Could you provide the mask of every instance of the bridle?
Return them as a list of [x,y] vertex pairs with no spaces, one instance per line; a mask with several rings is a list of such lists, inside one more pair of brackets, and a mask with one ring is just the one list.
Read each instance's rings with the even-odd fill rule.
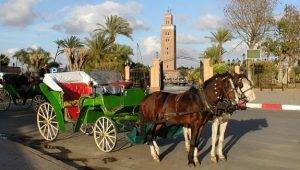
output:
[[[240,99],[238,93],[237,88],[234,84],[232,79],[234,78],[231,78],[233,77],[227,76],[224,78],[227,79],[227,82],[228,80],[231,87],[231,89],[229,91],[224,88],[226,87],[223,87],[223,92],[225,95],[227,99],[228,101],[229,99],[232,105],[233,103],[233,105],[237,103]],[[227,94],[233,91],[234,92],[235,98],[234,100],[230,99],[229,95]]]
[[249,82],[250,82],[250,87],[247,89],[243,91],[237,84],[236,91],[237,91],[241,92],[237,94],[240,94],[239,99],[240,100],[246,102],[248,102],[247,98],[245,94],[247,92],[253,89],[253,86],[250,81],[249,81],[247,77],[243,77],[243,78],[239,78],[239,80],[246,78],[245,79]]

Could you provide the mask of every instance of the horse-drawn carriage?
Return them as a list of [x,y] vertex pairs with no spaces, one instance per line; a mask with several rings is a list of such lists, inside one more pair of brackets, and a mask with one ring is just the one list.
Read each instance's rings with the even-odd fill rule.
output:
[[[116,145],[117,141],[117,133],[124,130],[130,130],[126,128],[127,121],[140,124],[139,133],[136,127],[128,135],[130,141],[134,143],[144,143],[146,140],[150,146],[151,154],[154,160],[159,161],[159,148],[155,140],[158,135],[166,129],[164,137],[171,137],[178,136],[178,132],[182,135],[181,127],[184,126],[184,135],[186,148],[188,152],[189,165],[195,165],[198,161],[198,148],[201,131],[206,122],[210,119],[218,119],[221,113],[227,112],[231,113],[238,109],[244,109],[246,102],[255,100],[255,95],[252,89],[251,83],[244,75],[218,74],[214,76],[205,82],[203,88],[197,89],[193,87],[187,91],[181,94],[173,94],[165,92],[154,92],[145,98],[145,91],[139,88],[128,87],[126,82],[122,82],[105,84],[99,84],[90,76],[83,72],[68,72],[62,73],[46,74],[42,84],[40,84],[40,89],[42,93],[46,98],[45,102],[39,106],[37,114],[37,123],[39,131],[43,138],[49,141],[56,139],[58,132],[66,132],[66,122],[72,122],[74,125],[74,132],[78,132],[82,127],[93,126],[92,132],[96,145],[101,151],[108,152],[112,151]],[[223,142],[226,125],[221,127],[219,141]],[[225,158],[222,152],[223,146],[219,144],[218,155],[221,159]],[[215,157],[214,149],[212,149],[212,158]],[[175,125],[175,128],[169,125]]]
[[38,79],[30,78],[24,75],[12,74],[3,74],[0,78],[0,111],[4,111],[8,109],[12,103],[16,104],[17,105],[22,105],[30,107],[32,105],[33,109],[37,112],[38,107],[44,100],[42,95],[41,95],[38,87],[39,81]]
[[[136,122],[138,118],[137,114],[139,105],[145,94],[144,90],[137,88],[131,88],[124,86],[121,87],[114,84],[112,91],[110,85],[101,86],[101,92],[95,93],[96,89],[100,88],[98,84],[94,79],[84,72],[76,71],[78,72],[68,72],[62,73],[46,74],[42,84],[41,82],[40,87],[43,94],[46,98],[46,102],[40,105],[37,114],[37,123],[40,133],[44,139],[51,141],[55,139],[59,132],[66,132],[66,122],[71,122],[75,125],[74,132],[78,132],[82,127],[86,127],[89,125],[93,125],[93,129],[92,131],[96,145],[101,150],[105,152],[109,152],[113,150],[116,145],[117,139],[117,133],[125,128],[125,122]],[[115,90],[119,88],[121,90]]]

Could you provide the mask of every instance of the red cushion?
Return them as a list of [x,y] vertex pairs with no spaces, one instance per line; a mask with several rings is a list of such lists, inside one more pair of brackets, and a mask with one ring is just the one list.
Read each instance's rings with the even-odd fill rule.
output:
[[63,83],[59,85],[62,87],[62,88],[64,92],[64,101],[68,101],[77,100],[83,95],[88,95],[92,93],[92,88],[87,85],[88,84],[82,83]]
[[79,115],[78,107],[76,106],[72,107],[68,107],[66,108],[69,115],[72,120],[77,120],[77,119]]
[[[64,93],[64,101],[70,101],[79,100],[80,97],[84,95],[88,95],[92,93],[92,88],[87,85],[88,84],[82,83],[61,83],[60,86],[63,89]],[[67,109],[67,110],[71,119],[76,120],[77,120],[79,112],[78,110],[78,106],[69,106],[65,108]]]

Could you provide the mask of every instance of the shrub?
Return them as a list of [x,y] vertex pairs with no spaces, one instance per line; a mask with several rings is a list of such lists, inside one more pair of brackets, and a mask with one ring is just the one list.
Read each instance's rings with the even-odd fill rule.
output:
[[214,74],[220,74],[228,72],[232,72],[234,71],[234,67],[230,65],[229,65],[226,63],[217,63],[219,64],[214,64],[213,66],[213,70]]

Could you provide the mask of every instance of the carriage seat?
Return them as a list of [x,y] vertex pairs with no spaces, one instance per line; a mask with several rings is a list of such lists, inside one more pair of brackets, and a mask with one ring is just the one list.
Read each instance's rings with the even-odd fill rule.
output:
[[88,84],[82,83],[62,83],[60,85],[64,92],[64,101],[71,101],[78,100],[81,96],[85,95],[89,95],[92,94],[92,88],[87,85]]
[[81,96],[93,94],[91,93],[93,92],[91,87],[84,83],[61,83],[60,86],[63,90],[64,94],[63,96],[64,100],[64,106],[69,114],[70,118],[73,120],[77,120],[79,112],[78,109],[78,101]]
[[100,93],[107,94],[120,94],[125,90],[123,89],[128,89],[132,87],[133,83],[131,82],[122,81],[118,81],[116,82],[111,83],[107,86],[103,86],[98,88],[97,91],[100,91]]

